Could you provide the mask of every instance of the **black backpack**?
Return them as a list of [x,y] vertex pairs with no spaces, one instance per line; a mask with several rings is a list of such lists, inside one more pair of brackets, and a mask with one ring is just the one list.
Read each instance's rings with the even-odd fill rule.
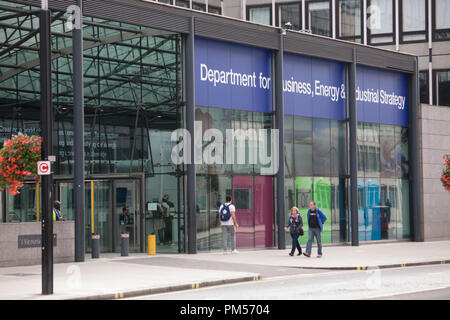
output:
[[223,204],[222,209],[220,211],[220,220],[225,222],[229,220],[231,216],[231,213],[229,207],[231,204],[229,205]]

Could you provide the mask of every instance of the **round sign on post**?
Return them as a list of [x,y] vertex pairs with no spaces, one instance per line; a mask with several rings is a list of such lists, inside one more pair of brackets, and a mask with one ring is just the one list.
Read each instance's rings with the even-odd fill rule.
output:
[[51,173],[51,162],[49,161],[38,161],[37,164],[37,171],[38,175],[50,175]]

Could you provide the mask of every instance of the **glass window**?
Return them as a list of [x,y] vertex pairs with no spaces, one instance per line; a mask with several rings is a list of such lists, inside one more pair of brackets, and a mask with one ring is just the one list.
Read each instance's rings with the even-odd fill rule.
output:
[[321,119],[313,119],[313,171],[314,175],[323,175],[330,176],[330,167],[331,163],[330,158],[330,125],[329,120]]
[[379,137],[380,135],[379,130],[379,125],[375,123],[364,123],[364,142],[365,162],[364,173],[366,177],[378,177],[380,173],[380,141]]
[[437,104],[443,106],[450,106],[450,71],[446,70],[448,71],[438,71],[437,74],[437,79],[438,83],[437,88],[438,91]]
[[380,43],[393,42],[393,8],[394,4],[392,0],[371,0],[370,5],[368,9],[368,13],[370,16],[367,21],[367,27],[369,30],[370,38],[370,42],[373,44]]
[[395,143],[395,133],[394,126],[386,125],[380,125],[380,144],[381,174],[381,178],[394,178],[396,174]]
[[251,205],[251,189],[245,188],[235,188],[234,191],[234,203],[236,207],[243,210],[247,210],[252,208]]
[[397,183],[399,186],[398,190],[400,191],[398,195],[398,210],[397,235],[397,239],[407,239],[411,237],[410,216],[410,210],[409,187],[409,180],[402,179],[404,180],[397,180]]
[[208,12],[214,14],[216,14],[220,15],[221,13],[221,9],[222,8],[218,7],[211,6],[209,4],[208,8]]
[[[301,29],[300,18],[300,3],[294,3],[290,4],[280,4],[279,7],[279,25],[280,27],[295,30],[299,30]],[[290,22],[292,26],[291,28],[287,28],[285,24],[289,22]]]
[[407,1],[402,1],[402,25],[403,41],[418,41],[426,39],[426,18],[427,8],[425,0],[409,0]]
[[193,3],[192,5],[192,9],[200,11],[204,11],[202,12],[206,11],[206,6],[205,4]]
[[347,219],[346,190],[346,178],[331,178],[331,219],[332,241],[333,243],[346,242],[347,240],[347,225],[348,217]]
[[365,232],[364,236],[365,240],[381,240],[380,208],[380,184],[379,179],[375,178],[370,178],[365,180],[365,186],[364,190],[365,202],[365,208],[362,221],[359,222],[361,227],[361,223]]
[[176,6],[185,7],[185,8],[189,8],[189,3],[188,1],[180,0],[176,0]]
[[339,37],[346,39],[350,39],[357,42],[361,42],[361,0],[340,0],[339,3],[338,13],[339,23]]
[[309,28],[313,34],[316,34],[324,36],[331,36],[330,25],[330,1],[321,1],[319,2],[308,2],[308,10]]
[[346,122],[344,121],[330,120],[331,130],[331,150],[330,148],[331,173],[333,176],[344,175],[347,173],[346,166],[347,147],[346,146]]
[[395,126],[395,149],[394,153],[396,169],[396,174],[397,178],[405,179],[409,179],[409,151],[408,146],[409,136],[408,138],[409,130],[407,127],[403,127]]
[[293,151],[294,153],[294,140],[293,136],[294,124],[294,116],[286,115],[284,117],[284,141],[285,149],[284,147],[285,153],[285,177],[294,177]]
[[295,173],[297,176],[308,175],[306,176],[312,175],[313,169],[313,141],[312,118],[307,118],[299,117],[295,116],[294,119],[294,159]]
[[436,8],[435,6],[436,14],[436,28],[439,29],[449,29],[450,27],[450,21],[448,18],[450,15],[450,1],[446,0],[435,0],[435,2]]
[[420,71],[419,73],[420,93],[420,103],[428,104],[429,102],[429,94],[428,71]]
[[380,233],[381,239],[396,239],[397,237],[398,204],[398,191],[397,187],[396,180],[392,179],[381,179],[380,194],[380,201],[379,212],[377,212],[377,217],[379,220],[380,229]]
[[256,163],[255,158],[257,155],[254,148],[256,140],[251,138],[249,129],[254,129],[253,118],[253,113],[249,111],[237,110],[232,110],[232,129],[241,129],[245,131],[250,134],[245,137],[240,136],[241,139],[234,139],[234,156],[232,168],[233,173],[244,174],[252,174],[254,171],[254,167],[253,163]]
[[248,7],[248,12],[249,21],[250,21],[262,24],[270,25],[271,23],[271,8],[270,6],[267,6],[263,7]]

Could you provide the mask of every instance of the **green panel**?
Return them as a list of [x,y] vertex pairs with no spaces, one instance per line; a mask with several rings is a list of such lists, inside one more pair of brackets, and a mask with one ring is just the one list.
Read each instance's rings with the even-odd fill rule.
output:
[[317,208],[321,209],[328,218],[323,227],[322,238],[322,243],[331,243],[331,184],[329,178],[296,177],[295,182],[295,202],[303,219],[305,235],[299,238],[300,244],[306,244],[308,239],[308,227],[307,214],[310,201],[316,201]]

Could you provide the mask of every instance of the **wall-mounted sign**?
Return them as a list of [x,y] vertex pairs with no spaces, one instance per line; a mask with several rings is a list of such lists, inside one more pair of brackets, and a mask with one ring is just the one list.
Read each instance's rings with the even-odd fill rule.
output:
[[[18,247],[19,249],[24,248],[35,248],[42,247],[41,243],[42,239],[42,235],[38,234],[34,235],[19,235],[18,238]],[[57,245],[57,235],[53,233],[53,246],[56,247]]]
[[284,75],[283,85],[284,97],[284,110],[285,114],[295,115],[318,118],[346,120],[346,96],[347,94],[345,84],[345,64],[337,62],[297,55],[291,54],[284,54],[284,67],[283,71]]
[[[268,50],[219,41],[195,38],[195,97],[197,106],[214,107],[272,113],[272,94],[273,88],[272,71],[272,53]],[[283,72],[284,114],[318,118],[347,120],[347,103],[348,89],[346,83],[346,64],[341,62],[286,53],[283,58],[284,67]],[[402,73],[367,67],[357,66],[356,87],[357,113],[358,121],[396,125],[408,126],[408,76]]]
[[271,64],[271,51],[268,50],[219,41],[195,38],[195,98],[197,106],[214,107],[272,113],[272,87]]
[[49,161],[38,161],[37,164],[37,171],[38,175],[50,175],[51,173],[51,162]]

